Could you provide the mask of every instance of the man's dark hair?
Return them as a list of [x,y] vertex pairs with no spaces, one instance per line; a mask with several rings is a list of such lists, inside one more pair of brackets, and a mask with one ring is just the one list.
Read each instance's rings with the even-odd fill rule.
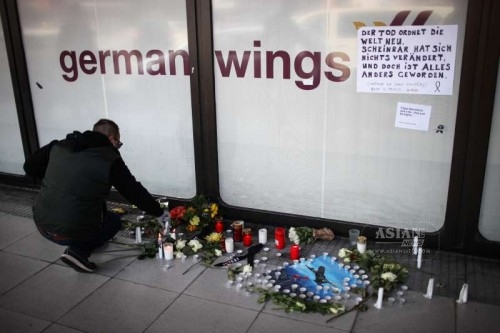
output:
[[99,132],[106,135],[107,136],[118,136],[119,132],[119,128],[117,124],[111,120],[107,119],[100,119],[99,121],[95,123],[93,127],[93,131]]

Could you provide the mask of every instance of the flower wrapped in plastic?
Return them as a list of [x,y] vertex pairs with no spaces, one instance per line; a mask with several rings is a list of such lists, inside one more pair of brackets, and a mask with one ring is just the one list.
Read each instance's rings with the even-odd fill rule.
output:
[[308,227],[291,227],[289,230],[288,236],[291,242],[297,245],[302,244],[309,244],[314,242],[318,239],[325,240],[334,240],[334,234],[332,230],[327,228],[315,229]]

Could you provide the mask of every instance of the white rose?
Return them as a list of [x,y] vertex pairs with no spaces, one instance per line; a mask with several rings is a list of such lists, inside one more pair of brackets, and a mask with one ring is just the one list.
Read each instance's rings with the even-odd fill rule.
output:
[[193,239],[194,240],[190,240],[188,244],[192,249],[195,253],[200,249],[202,248],[202,244],[197,240]]
[[176,251],[174,254],[176,259],[183,259],[181,258],[185,255],[180,251]]
[[218,257],[222,255],[222,251],[218,249],[214,249],[216,250],[214,251],[216,256]]
[[382,274],[381,273],[381,278],[385,280],[387,280],[391,282],[396,281],[394,280],[398,277],[393,273],[391,272],[387,272]]
[[347,248],[343,248],[341,249],[340,249],[338,254],[340,258],[344,258],[350,255],[352,251],[345,249]]
[[243,273],[251,273],[253,269],[251,265],[249,264],[248,264],[244,266],[243,269]]
[[176,241],[175,245],[177,250],[181,250],[185,247],[186,243],[186,240],[184,240],[180,239]]

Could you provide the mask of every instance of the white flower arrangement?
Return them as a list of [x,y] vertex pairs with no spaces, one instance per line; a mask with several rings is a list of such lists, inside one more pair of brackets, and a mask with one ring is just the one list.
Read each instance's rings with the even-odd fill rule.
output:
[[250,264],[246,264],[243,268],[243,273],[251,273],[253,269],[253,268]]
[[200,241],[196,239],[193,239],[188,242],[188,246],[190,246],[194,253],[198,252],[198,250],[199,250],[203,247]]
[[390,282],[396,281],[397,275],[391,272],[386,272],[381,274],[381,278]]

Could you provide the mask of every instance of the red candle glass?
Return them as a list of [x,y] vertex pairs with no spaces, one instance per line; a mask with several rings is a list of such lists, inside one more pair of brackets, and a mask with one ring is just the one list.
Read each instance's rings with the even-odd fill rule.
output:
[[245,228],[243,232],[244,232],[243,237],[243,245],[246,246],[250,246],[252,243],[252,238],[251,229],[249,229]]
[[276,248],[279,249],[284,249],[285,247],[285,229],[282,227],[277,227],[275,230],[275,240]]
[[290,251],[290,258],[293,260],[298,260],[300,257],[300,247],[297,245],[292,245]]
[[224,229],[224,224],[223,224],[222,220],[218,219],[217,221],[216,219],[215,226],[215,231],[218,233],[223,233]]

